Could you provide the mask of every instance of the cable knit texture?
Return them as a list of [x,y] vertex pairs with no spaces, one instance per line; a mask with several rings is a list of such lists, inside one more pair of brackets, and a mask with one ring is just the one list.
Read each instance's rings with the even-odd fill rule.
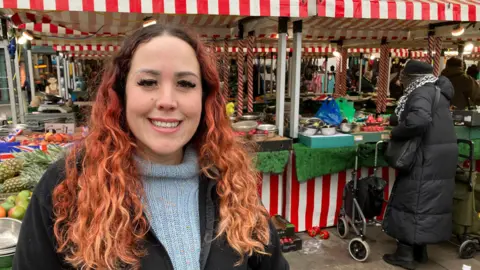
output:
[[175,269],[178,270],[196,270],[200,269],[199,261],[201,244],[200,233],[200,223],[198,202],[199,182],[199,167],[197,154],[193,148],[187,147],[184,154],[183,162],[178,165],[165,165],[155,164],[137,157],[134,158],[139,166],[139,171],[145,185],[147,214],[148,214],[151,227],[154,233],[166,249]]

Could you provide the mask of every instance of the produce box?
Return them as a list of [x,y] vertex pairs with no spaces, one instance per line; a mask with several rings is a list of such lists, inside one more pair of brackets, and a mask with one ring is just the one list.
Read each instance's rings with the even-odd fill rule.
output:
[[286,237],[280,238],[281,249],[284,253],[301,250],[302,248],[303,243],[302,239],[295,235],[291,236],[293,237]]
[[299,133],[299,142],[310,148],[322,148],[320,149],[330,148],[347,147],[354,146],[354,138],[352,135],[339,133],[334,135],[329,136],[321,135],[306,136]]
[[356,144],[360,144],[372,142],[376,142],[384,140],[389,140],[390,138],[390,131],[388,130],[389,131],[375,132],[364,132],[352,133],[355,145]]
[[293,237],[294,235],[295,229],[295,225],[291,223],[279,215],[276,215],[271,218],[271,220],[275,227],[280,238],[285,237]]

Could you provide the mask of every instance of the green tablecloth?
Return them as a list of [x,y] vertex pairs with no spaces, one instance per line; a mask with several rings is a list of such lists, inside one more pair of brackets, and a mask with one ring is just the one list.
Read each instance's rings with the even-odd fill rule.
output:
[[[318,149],[310,148],[302,144],[294,144],[294,151],[296,162],[297,181],[303,182],[313,178],[328,174],[338,173],[355,167],[355,157],[356,147],[346,147],[323,149]],[[365,144],[359,146],[358,154],[359,156],[359,162],[358,167],[374,167],[374,162],[375,144]],[[377,166],[382,167],[387,166],[387,165],[383,157],[384,145],[380,145]]]
[[290,152],[291,151],[285,150],[281,151],[263,152],[256,152],[256,166],[257,170],[263,173],[269,173],[278,174],[282,174],[289,160]]

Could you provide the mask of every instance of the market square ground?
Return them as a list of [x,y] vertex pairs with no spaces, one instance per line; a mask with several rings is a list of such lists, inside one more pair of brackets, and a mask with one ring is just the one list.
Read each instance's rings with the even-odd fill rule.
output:
[[[350,256],[348,252],[348,243],[349,239],[342,239],[337,236],[335,229],[329,229],[330,235],[330,239],[321,241],[321,248],[312,253],[307,255],[300,251],[285,253],[285,256],[289,262],[292,270],[322,270],[326,269],[333,270],[343,270],[360,269],[377,270],[400,269],[386,264],[382,259],[382,255],[385,253],[393,252],[395,248],[395,241],[384,234],[379,227],[368,227],[368,233],[369,239],[366,241],[369,243],[371,252],[368,260],[363,263],[356,262]],[[430,259],[428,263],[420,266],[416,269],[423,270],[461,270],[464,264],[471,266],[473,270],[480,269],[480,252],[475,258],[467,260],[463,260],[458,257],[458,247],[451,243],[445,243],[438,245],[429,246],[428,250]],[[300,234],[302,239],[312,239],[306,234]]]

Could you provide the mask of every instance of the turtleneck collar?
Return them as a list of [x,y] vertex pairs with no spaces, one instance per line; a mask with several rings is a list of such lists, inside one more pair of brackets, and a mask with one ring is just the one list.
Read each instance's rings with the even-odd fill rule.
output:
[[195,149],[191,146],[187,146],[184,152],[184,155],[182,163],[175,165],[166,165],[153,163],[149,161],[143,159],[137,155],[134,157],[139,169],[139,173],[141,177],[162,178],[189,179],[199,175],[199,171],[198,156]]

